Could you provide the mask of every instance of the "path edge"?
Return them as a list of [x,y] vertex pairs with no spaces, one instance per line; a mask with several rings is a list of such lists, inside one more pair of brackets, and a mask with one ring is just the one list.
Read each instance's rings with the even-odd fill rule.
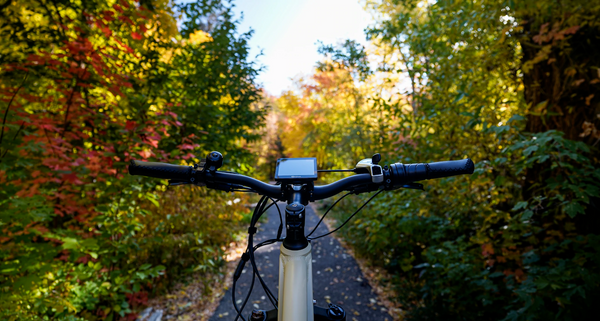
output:
[[[367,280],[375,292],[394,321],[400,321],[404,319],[404,312],[401,308],[400,304],[395,302],[393,298],[398,296],[396,291],[392,287],[390,282],[383,282],[382,280],[391,278],[390,274],[386,271],[379,267],[375,267],[362,257],[357,256],[353,248],[341,237],[334,233],[329,235],[339,242],[344,248],[356,261],[362,274]],[[323,222],[330,232],[334,229],[335,220],[329,217],[324,217]],[[317,203],[310,203],[309,205],[318,217],[322,217],[322,213],[317,207]]]

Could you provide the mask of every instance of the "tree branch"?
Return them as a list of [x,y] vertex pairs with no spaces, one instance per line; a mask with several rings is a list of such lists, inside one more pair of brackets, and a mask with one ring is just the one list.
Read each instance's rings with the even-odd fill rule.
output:
[[21,88],[23,87],[25,82],[28,77],[29,73],[29,71],[28,71],[20,85],[15,92],[11,98],[5,110],[4,116],[3,119],[2,128],[0,131],[0,146],[1,146],[3,139],[4,134],[4,130],[7,118],[8,112],[13,101],[16,96]]

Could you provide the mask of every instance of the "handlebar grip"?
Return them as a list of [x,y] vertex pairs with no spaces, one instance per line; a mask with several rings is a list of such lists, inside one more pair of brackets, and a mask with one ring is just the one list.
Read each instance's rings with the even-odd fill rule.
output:
[[431,163],[407,164],[396,163],[390,166],[394,185],[401,185],[407,183],[428,179],[432,179],[452,176],[464,174],[472,174],[474,171],[474,162],[468,158],[462,160],[437,162]]
[[132,160],[129,166],[129,175],[139,175],[157,178],[167,179],[182,180],[186,181],[191,178],[192,172],[193,167],[189,166],[174,165],[172,164],[156,162],[147,162]]
[[474,164],[471,159],[467,158],[462,160],[436,162],[427,164],[428,166],[428,179],[439,178],[458,175],[465,174],[473,174],[474,170]]

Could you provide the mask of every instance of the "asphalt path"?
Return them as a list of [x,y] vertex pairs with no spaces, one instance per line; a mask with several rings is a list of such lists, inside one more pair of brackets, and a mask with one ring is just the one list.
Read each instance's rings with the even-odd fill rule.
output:
[[[318,306],[327,307],[329,302],[342,306],[346,312],[348,321],[393,320],[390,316],[365,278],[355,260],[340,244],[337,240],[330,236],[326,236],[312,242],[313,274],[313,298]],[[281,242],[263,247],[255,252],[256,265],[263,279],[273,294],[277,297],[278,289],[279,249]],[[269,239],[275,238],[280,221],[277,209],[273,206],[267,211],[268,221],[258,226],[258,231],[254,238],[254,244]],[[273,308],[257,278],[254,285],[250,298],[243,312],[246,320],[253,309],[262,309],[269,310]],[[232,301],[231,287],[226,292],[210,321],[235,320],[236,313]],[[239,308],[250,288],[252,267],[249,261],[236,285],[236,299]],[[307,206],[307,231],[311,231],[319,220],[311,206]],[[322,235],[329,231],[323,222],[313,236]],[[285,221],[284,203],[278,203]]]

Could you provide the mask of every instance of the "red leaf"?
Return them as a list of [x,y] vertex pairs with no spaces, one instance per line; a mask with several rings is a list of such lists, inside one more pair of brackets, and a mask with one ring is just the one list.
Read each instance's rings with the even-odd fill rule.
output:
[[80,185],[84,183],[80,180],[78,178],[76,173],[73,173],[69,174],[65,174],[63,175],[63,179],[68,182],[73,184]]
[[194,149],[197,145],[195,144],[196,145],[187,144],[183,144],[178,147],[183,150],[187,149],[190,150]]
[[126,1],[122,0],[119,2],[123,5],[122,6],[128,9],[130,8],[130,6]]
[[126,123],[126,125],[125,129],[129,131],[131,131],[138,125],[133,121],[129,121],[129,119]]
[[122,15],[123,16],[119,16],[119,20],[120,20],[129,24],[130,25],[135,25],[134,23],[129,17]]
[[187,154],[181,157],[182,159],[187,160],[195,157],[195,155],[190,153]]
[[136,40],[140,40],[142,39],[142,35],[140,35],[140,34],[136,32],[132,32],[132,35],[131,33],[132,38]]

